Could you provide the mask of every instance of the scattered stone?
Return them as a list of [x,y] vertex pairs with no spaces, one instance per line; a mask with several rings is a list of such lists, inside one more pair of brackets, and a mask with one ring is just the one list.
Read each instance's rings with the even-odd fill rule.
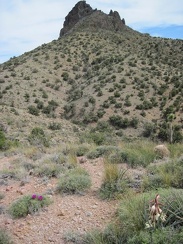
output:
[[5,213],[5,206],[0,205],[0,215]]
[[84,157],[80,157],[79,159],[79,163],[82,164],[87,162],[87,159]]
[[92,212],[86,212],[86,216],[89,217],[93,216],[92,215]]
[[17,189],[19,190],[15,191],[21,195],[25,194],[23,193],[25,192],[21,189]]
[[57,215],[57,216],[61,217],[65,215],[63,211],[62,210],[58,212]]
[[0,183],[0,185],[7,185],[8,184],[7,181],[3,180],[1,180]]

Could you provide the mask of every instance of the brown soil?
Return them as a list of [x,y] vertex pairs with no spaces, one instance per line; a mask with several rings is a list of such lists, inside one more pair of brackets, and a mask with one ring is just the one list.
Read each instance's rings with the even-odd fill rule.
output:
[[[58,243],[60,244],[65,243],[64,239],[64,235],[75,232],[84,233],[96,228],[101,230],[110,222],[114,215],[117,207],[117,201],[105,201],[98,198],[97,193],[102,181],[103,165],[103,159],[98,159],[92,162],[86,161],[80,165],[88,171],[92,179],[92,186],[90,190],[84,194],[78,195],[61,195],[53,193],[51,196],[53,203],[35,215],[28,215],[27,217],[19,219],[12,219],[7,213],[1,214],[0,228],[4,228],[11,234],[15,244],[29,244],[27,243],[35,244]],[[40,178],[29,176],[25,184],[23,184],[19,181],[11,179],[8,180],[8,185],[1,185],[1,191],[4,195],[4,199],[0,200],[0,205],[5,207],[5,209],[16,199],[25,194],[32,194],[37,193],[42,194],[49,190],[50,191],[56,188],[57,179],[53,178],[45,182]],[[5,157],[0,159],[0,169],[7,167],[11,167],[11,163],[16,157],[9,158]]]

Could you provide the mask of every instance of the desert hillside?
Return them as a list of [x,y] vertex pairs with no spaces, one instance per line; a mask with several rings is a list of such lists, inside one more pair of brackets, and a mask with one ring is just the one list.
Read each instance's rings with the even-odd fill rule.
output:
[[117,11],[111,10],[108,15],[92,7],[84,1],[79,1],[66,16],[62,27],[58,32],[58,38],[18,57],[14,57],[0,65],[0,220],[0,243],[5,244],[41,244],[45,243],[111,244],[165,243],[174,244],[183,244],[183,238],[183,123],[183,40],[152,37],[148,34],[143,34],[131,29]]

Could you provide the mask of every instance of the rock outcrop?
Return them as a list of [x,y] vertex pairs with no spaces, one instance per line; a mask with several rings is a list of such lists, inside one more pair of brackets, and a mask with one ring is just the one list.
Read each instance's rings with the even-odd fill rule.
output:
[[92,30],[95,29],[102,29],[116,31],[120,31],[124,28],[125,24],[125,20],[123,18],[122,21],[119,14],[117,11],[113,11],[111,10],[109,14],[106,14],[101,11],[96,9],[92,9],[92,7],[84,1],[79,1],[73,8],[65,18],[64,25],[63,23],[63,28],[61,29],[59,37],[61,37],[65,35],[79,27],[85,29],[83,28],[88,28]]
[[67,33],[70,29],[72,29],[75,24],[81,19],[89,15],[94,11],[89,4],[88,4],[84,1],[79,1],[68,14],[65,18],[65,20],[63,26],[63,27],[60,32],[60,37]]

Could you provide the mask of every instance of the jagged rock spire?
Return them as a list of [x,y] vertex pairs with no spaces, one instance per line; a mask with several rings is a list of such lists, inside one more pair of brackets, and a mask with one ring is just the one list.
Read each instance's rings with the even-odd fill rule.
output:
[[[72,9],[65,18],[64,22],[63,27],[60,32],[60,37],[66,34],[74,28],[79,21],[83,20],[86,28],[88,23],[88,28],[99,28],[108,30],[119,31],[123,29],[125,25],[125,21],[123,18],[122,21],[119,14],[117,11],[113,11],[111,10],[109,14],[104,14],[101,10],[93,9],[90,5],[85,2],[87,1],[79,1]],[[92,19],[91,17],[89,23],[86,18],[90,16],[94,16],[93,17]]]

